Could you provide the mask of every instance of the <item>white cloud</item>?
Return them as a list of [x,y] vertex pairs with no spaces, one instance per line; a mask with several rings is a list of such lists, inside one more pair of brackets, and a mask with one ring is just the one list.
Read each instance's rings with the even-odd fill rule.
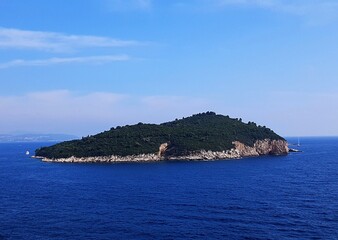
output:
[[[81,94],[67,90],[58,91],[32,92],[24,95],[0,96],[0,133],[21,132],[52,133],[68,133],[78,135],[94,134],[119,125],[134,124],[138,122],[151,123],[160,123],[206,111],[213,111],[233,117],[241,117],[245,121],[254,121],[258,124],[267,126],[284,136],[329,135],[338,135],[338,115],[332,109],[338,109],[338,94],[303,93],[295,92],[276,92],[268,93],[259,100],[245,101],[238,99],[231,99],[224,101],[195,97],[154,95],[150,96],[133,96],[126,94],[118,94],[106,92],[97,92]],[[294,99],[291,104],[284,99]]]
[[252,7],[257,7],[271,10],[284,12],[297,15],[304,16],[315,17],[319,17],[323,20],[328,20],[336,17],[338,13],[338,2],[335,0],[216,0],[217,4],[221,7],[232,5]]
[[337,136],[338,132],[338,112],[332,109],[338,109],[338,94],[333,91],[332,93],[308,92],[295,91],[291,92],[267,92],[258,95],[263,98],[248,101],[246,100],[244,104],[242,103],[237,104],[237,109],[233,111],[232,110],[230,115],[243,117],[244,121],[253,121],[271,128],[279,134],[286,136]]
[[221,5],[241,4],[242,5],[255,5],[264,7],[276,5],[277,3],[277,1],[275,0],[218,0],[218,3]]
[[105,6],[107,8],[112,11],[123,11],[121,12],[128,11],[140,11],[150,10],[152,7],[152,0],[104,0]]
[[141,99],[144,104],[154,109],[160,110],[163,109],[168,109],[172,107],[177,107],[177,105],[183,102],[187,102],[190,106],[194,106],[196,108],[199,106],[203,106],[206,102],[205,103],[205,99],[201,98],[200,99],[196,98],[191,98],[191,99],[181,96],[164,96],[159,95],[155,96],[148,96],[144,97]]
[[44,66],[62,64],[80,63],[95,64],[101,64],[110,62],[121,61],[127,61],[131,59],[128,55],[107,55],[103,56],[93,56],[81,57],[59,58],[40,59],[38,60],[27,60],[19,59],[3,63],[0,63],[0,69],[4,69],[8,68],[24,66]]
[[60,52],[65,52],[72,51],[76,49],[84,48],[99,47],[124,47],[142,45],[140,42],[131,40],[122,40],[105,37],[94,36],[84,35],[69,35],[61,33],[49,32],[35,31],[19,30],[21,29],[1,28],[0,26],[0,48],[7,49],[28,49],[45,51]]
[[316,25],[321,25],[330,23],[338,19],[338,0],[195,0],[185,1],[177,0],[172,3],[172,6],[180,10],[186,11],[211,12],[222,10],[227,8],[250,9],[256,10],[258,9],[286,14],[297,17],[302,21],[311,26]]
[[190,115],[198,112],[210,110],[210,102],[204,99],[172,96],[134,96],[104,92],[97,92],[85,94],[79,94],[66,90],[60,90],[56,91],[34,92],[18,96],[0,96],[0,133],[18,132],[57,133],[69,133],[79,135],[93,134],[110,128],[117,125],[134,124],[141,121],[142,122],[158,123]]
[[17,96],[4,96],[0,97],[0,113],[2,117],[0,119],[0,132],[16,132],[14,131],[51,133],[58,132],[68,132],[76,134],[88,133],[96,128],[96,130],[102,127],[102,123],[111,120],[113,115],[117,114],[117,107],[127,96],[119,94],[97,92],[86,94],[78,94],[65,90],[57,90],[59,91],[37,92],[29,93],[25,95]]

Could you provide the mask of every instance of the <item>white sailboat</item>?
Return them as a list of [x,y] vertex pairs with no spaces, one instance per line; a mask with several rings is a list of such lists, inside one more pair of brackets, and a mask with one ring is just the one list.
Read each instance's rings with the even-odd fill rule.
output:
[[298,136],[298,139],[297,146],[301,146],[300,142],[300,138]]

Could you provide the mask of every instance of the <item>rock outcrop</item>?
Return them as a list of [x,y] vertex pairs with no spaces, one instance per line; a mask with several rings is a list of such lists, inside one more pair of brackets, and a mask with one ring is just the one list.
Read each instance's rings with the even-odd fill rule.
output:
[[171,143],[162,143],[159,148],[158,157],[160,157],[164,156],[165,152],[167,151],[168,147],[170,144]]
[[275,140],[266,139],[262,140],[257,140],[254,145],[253,147],[248,146],[236,141],[232,143],[235,145],[235,149],[237,149],[242,157],[254,156],[267,155],[283,155],[288,154],[289,150],[287,142],[283,140]]
[[110,156],[86,157],[76,157],[49,159],[51,158],[35,157],[36,158],[41,158],[45,162],[52,162],[75,163],[107,163],[130,162],[150,162],[168,160],[183,160],[187,161],[192,160],[208,160],[231,159],[238,159],[244,157],[252,157],[264,155],[283,155],[288,154],[289,150],[287,142],[283,140],[275,140],[266,139],[262,140],[257,140],[253,146],[248,146],[242,143],[237,141],[233,142],[234,146],[232,149],[223,151],[209,151],[203,150],[192,152],[186,155],[182,156],[174,156],[166,155],[166,152],[170,146],[170,143],[164,143],[160,145],[158,154],[144,154],[125,156],[118,156],[114,155]]

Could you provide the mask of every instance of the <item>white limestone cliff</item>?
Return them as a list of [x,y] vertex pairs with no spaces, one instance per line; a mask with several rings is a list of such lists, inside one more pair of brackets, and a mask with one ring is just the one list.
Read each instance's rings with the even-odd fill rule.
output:
[[252,157],[264,155],[284,155],[288,154],[289,150],[287,142],[283,140],[277,140],[266,139],[262,140],[257,140],[253,146],[248,146],[238,141],[233,142],[234,148],[224,151],[207,151],[205,150],[195,151],[183,156],[165,156],[165,153],[169,147],[170,143],[164,143],[160,145],[158,153],[150,154],[144,154],[125,156],[118,156],[114,155],[110,156],[84,157],[75,157],[51,159],[47,158],[35,157],[36,158],[41,158],[45,162],[79,163],[107,163],[130,162],[150,162],[168,160],[210,160],[233,159],[238,159],[244,157]]

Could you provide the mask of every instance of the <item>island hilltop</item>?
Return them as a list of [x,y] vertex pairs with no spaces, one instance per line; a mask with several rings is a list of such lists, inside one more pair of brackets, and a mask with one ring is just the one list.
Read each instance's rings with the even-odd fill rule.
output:
[[231,159],[251,156],[270,155],[282,155],[287,154],[289,150],[286,140],[269,129],[264,126],[258,126],[253,122],[243,123],[241,119],[235,119],[212,112],[207,112],[193,115],[189,117],[160,124],[145,124],[141,123],[114,128],[96,135],[85,137],[79,140],[67,141],[48,147],[44,147],[36,150],[36,157],[48,162],[120,162],[174,160],[204,160]]

